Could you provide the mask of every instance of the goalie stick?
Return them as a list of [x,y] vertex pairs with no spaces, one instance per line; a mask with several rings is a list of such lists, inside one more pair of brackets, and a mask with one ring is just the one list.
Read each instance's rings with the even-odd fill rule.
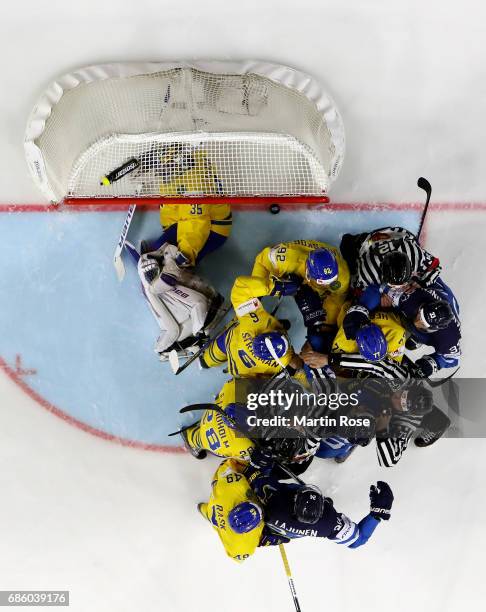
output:
[[[208,338],[198,350],[181,365],[179,363],[179,357],[176,349],[171,350],[168,356],[168,360],[172,370],[175,375],[179,375],[181,373],[202,355],[203,353],[224,328],[228,324],[223,322],[222,325],[216,327],[216,331],[213,338]],[[231,323],[227,329],[229,330],[235,327],[238,322],[237,319]],[[224,318],[231,308],[231,306],[222,317]]]
[[[176,349],[169,352],[169,362],[172,370],[175,375],[178,375],[182,372],[201,356],[223,329],[225,324],[222,325],[216,328],[220,330],[220,331],[214,333],[212,338],[210,338],[201,346],[199,350],[190,357],[181,365],[179,365],[179,359]],[[280,297],[276,305],[270,314],[274,317],[280,306],[282,297]],[[233,328],[237,325],[238,321],[236,318],[227,329],[229,330]],[[229,308],[227,312],[229,312]]]
[[129,207],[117,245],[115,249],[113,260],[114,265],[118,279],[120,282],[124,279],[125,273],[125,267],[122,258],[122,254],[128,233],[136,208],[136,204],[131,204]]

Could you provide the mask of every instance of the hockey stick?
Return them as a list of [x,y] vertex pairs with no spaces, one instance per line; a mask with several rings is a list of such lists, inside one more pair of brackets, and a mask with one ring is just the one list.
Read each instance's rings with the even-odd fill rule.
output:
[[270,353],[272,357],[276,362],[281,367],[285,377],[289,382],[294,383],[286,367],[278,357],[271,341],[268,337],[265,340],[265,345]]
[[[239,428],[235,420],[228,415],[224,410],[215,404],[209,403],[203,403],[201,404],[191,404],[179,410],[180,415],[181,414],[194,411],[202,411],[211,410],[221,415],[223,418],[231,423],[235,430],[248,439],[248,435]],[[274,460],[275,465],[288,474],[288,476],[294,479],[298,484],[305,485],[306,483],[296,475],[288,468],[278,460]],[[249,438],[257,448],[261,448],[261,444],[256,440]],[[180,432],[174,432],[168,435],[175,435]]]
[[419,228],[417,234],[417,241],[419,241],[420,237],[422,231],[430,200],[432,191],[431,185],[429,181],[423,177],[420,177],[417,182],[417,186],[425,191],[426,195],[426,200],[424,208],[421,217]]
[[446,377],[441,378],[433,380],[432,380],[428,378],[426,379],[428,383],[432,388],[436,388],[443,385],[444,384],[454,376],[460,370],[460,366],[458,366],[453,372]]
[[[213,338],[208,339],[196,353],[190,357],[180,366],[179,363],[179,359],[176,349],[169,352],[169,362],[172,370],[175,375],[178,375],[182,372],[201,356],[223,329],[227,323],[216,328],[221,330],[213,334]],[[276,305],[270,314],[274,317],[280,306],[282,297],[280,297]],[[228,331],[236,326],[239,320],[235,320],[227,329]]]
[[136,204],[131,204],[128,209],[127,215],[124,222],[123,226],[114,254],[113,262],[117,275],[119,281],[121,282],[125,275],[125,267],[122,258],[122,254],[125,243],[128,233],[136,208]]
[[296,611],[297,612],[301,612],[301,610],[296,591],[291,571],[286,552],[283,543],[279,544],[279,548],[288,581],[290,590],[292,595]]
[[[224,323],[216,328],[218,330],[215,334],[213,338],[209,338],[199,349],[199,350],[190,357],[181,365],[179,365],[179,357],[177,351],[174,349],[170,351],[168,357],[169,363],[174,374],[178,375],[184,371],[188,367],[201,356],[214,340],[224,329],[227,323]],[[237,319],[231,323],[227,329],[228,331],[236,326],[238,322]]]

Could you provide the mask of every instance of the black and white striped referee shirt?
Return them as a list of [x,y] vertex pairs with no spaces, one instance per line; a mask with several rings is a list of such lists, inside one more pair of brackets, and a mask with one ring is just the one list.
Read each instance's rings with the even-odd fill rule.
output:
[[374,231],[366,236],[360,247],[357,265],[357,275],[354,283],[355,287],[361,289],[374,284],[381,284],[381,263],[386,254],[393,251],[400,251],[407,255],[411,264],[412,276],[424,286],[433,283],[442,270],[438,259],[420,247],[415,236],[409,231],[401,227],[386,227]]

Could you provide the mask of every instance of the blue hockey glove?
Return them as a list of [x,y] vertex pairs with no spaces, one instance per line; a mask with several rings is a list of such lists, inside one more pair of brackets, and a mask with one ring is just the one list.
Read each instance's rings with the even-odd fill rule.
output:
[[373,311],[381,306],[381,293],[379,285],[369,285],[364,291],[359,298],[359,304],[364,307],[370,311]]
[[319,325],[325,322],[326,315],[323,308],[322,299],[312,288],[307,285],[301,285],[301,286],[295,296],[295,301],[303,317],[305,327],[307,327]]
[[387,483],[379,480],[376,485],[370,485],[370,515],[379,520],[389,520],[394,499],[394,497],[391,489]]
[[282,296],[291,296],[296,294],[301,285],[302,281],[300,278],[295,275],[289,275],[288,277],[282,278],[272,277],[273,283],[273,287],[271,295],[279,297]]
[[291,540],[283,536],[271,533],[266,529],[264,529],[258,546],[273,546],[287,543]]

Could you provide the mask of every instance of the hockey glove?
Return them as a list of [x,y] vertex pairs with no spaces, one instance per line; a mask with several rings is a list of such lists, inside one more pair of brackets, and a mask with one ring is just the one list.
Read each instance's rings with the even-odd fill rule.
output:
[[370,311],[372,311],[380,307],[381,303],[381,293],[379,285],[369,285],[363,292],[359,298],[359,304],[364,307]]
[[155,259],[150,256],[142,255],[141,258],[140,268],[146,282],[150,284],[159,276],[160,272],[160,268],[158,263]]
[[295,275],[291,274],[286,278],[282,278],[272,277],[273,283],[273,287],[272,291],[270,295],[279,297],[288,296],[292,296],[296,294],[300,287],[302,282],[300,278]]
[[355,305],[350,307],[345,316],[343,322],[343,327],[345,335],[348,340],[355,340],[359,329],[363,326],[371,323],[368,309],[364,306],[360,305]]
[[415,362],[415,367],[416,371],[414,373],[417,377],[422,378],[428,378],[434,374],[438,371],[438,367],[436,362],[433,357],[429,356],[425,356]]
[[287,543],[291,540],[283,536],[272,533],[265,528],[260,539],[259,546],[273,546]]
[[301,286],[295,296],[295,301],[303,317],[305,327],[309,327],[322,324],[325,322],[326,315],[322,303],[322,299],[312,288],[307,285],[301,285]]
[[379,480],[376,485],[370,485],[370,515],[379,520],[389,520],[394,499],[394,497],[391,489],[387,483]]

